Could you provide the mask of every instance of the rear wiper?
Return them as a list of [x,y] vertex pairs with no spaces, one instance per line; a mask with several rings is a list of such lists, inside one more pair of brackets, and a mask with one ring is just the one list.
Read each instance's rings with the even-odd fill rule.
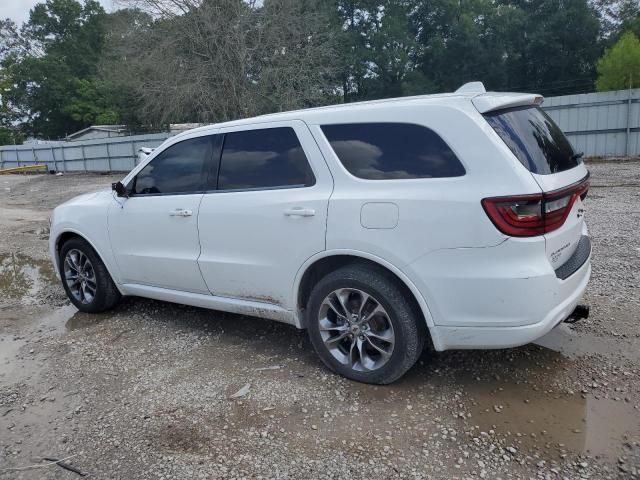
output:
[[571,155],[571,160],[576,160],[580,159],[584,156],[584,152],[578,152],[580,153],[575,153]]

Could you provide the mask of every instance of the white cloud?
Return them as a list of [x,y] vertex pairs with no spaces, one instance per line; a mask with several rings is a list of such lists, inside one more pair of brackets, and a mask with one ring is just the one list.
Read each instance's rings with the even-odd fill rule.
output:
[[[38,3],[40,3],[44,0],[0,0],[0,18],[2,19],[9,18],[19,25],[28,20],[30,9]],[[107,12],[113,11],[115,8],[113,0],[98,0],[100,2]]]

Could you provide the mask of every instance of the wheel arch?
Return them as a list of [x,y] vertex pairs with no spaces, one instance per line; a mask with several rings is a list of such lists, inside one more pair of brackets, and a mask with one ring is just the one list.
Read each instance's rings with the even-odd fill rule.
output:
[[74,238],[79,238],[87,242],[98,256],[101,260],[119,291],[122,295],[122,292],[117,281],[117,277],[114,275],[109,263],[105,261],[105,258],[95,244],[86,236],[74,229],[65,229],[57,234],[54,245],[55,251],[55,255],[54,259],[57,272],[62,276],[62,273],[60,269],[60,253],[62,245],[67,241]]
[[436,330],[429,308],[424,298],[415,285],[402,271],[384,259],[364,252],[348,250],[336,250],[323,252],[308,259],[298,272],[294,285],[294,303],[296,311],[296,320],[298,327],[305,328],[304,312],[307,300],[314,285],[321,277],[334,270],[347,264],[356,262],[368,264],[387,273],[408,295],[411,300],[415,304],[425,323],[424,324],[428,329],[434,347],[437,351],[439,347]]

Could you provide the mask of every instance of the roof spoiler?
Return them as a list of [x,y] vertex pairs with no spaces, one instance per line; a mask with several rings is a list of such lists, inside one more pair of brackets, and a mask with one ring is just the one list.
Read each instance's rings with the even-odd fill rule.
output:
[[525,93],[491,92],[487,92],[482,82],[477,81],[467,83],[458,88],[455,93],[476,94],[471,100],[478,111],[482,114],[497,110],[523,106],[538,106],[542,104],[544,99],[541,95]]
[[505,109],[509,108],[531,106],[538,106],[542,104],[544,100],[542,96],[536,94],[516,93],[510,93],[490,92],[485,94],[477,96],[471,99],[473,104],[480,113],[484,114],[492,111]]

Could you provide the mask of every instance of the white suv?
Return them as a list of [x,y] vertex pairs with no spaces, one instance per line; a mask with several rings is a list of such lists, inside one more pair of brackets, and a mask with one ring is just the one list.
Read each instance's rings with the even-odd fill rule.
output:
[[122,295],[133,295],[273,319],[307,329],[316,351],[329,368],[357,381],[386,384],[399,378],[415,363],[427,339],[436,350],[511,347],[534,341],[564,320],[586,315],[577,306],[589,280],[591,247],[584,220],[583,200],[587,191],[589,173],[561,131],[539,107],[543,97],[531,94],[487,93],[479,83],[465,85],[455,93],[357,103],[269,115],[198,128],[169,138],[111,190],[82,195],[54,209],[49,249],[70,300],[83,312],[98,312],[113,307]]

